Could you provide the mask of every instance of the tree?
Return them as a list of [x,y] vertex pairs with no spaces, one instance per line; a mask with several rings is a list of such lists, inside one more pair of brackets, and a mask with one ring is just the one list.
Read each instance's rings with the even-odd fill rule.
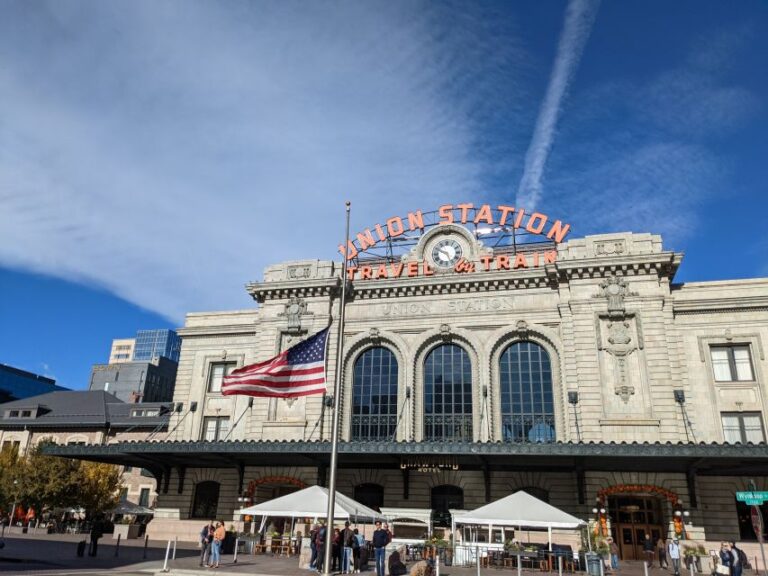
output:
[[114,465],[102,463],[81,461],[80,466],[80,473],[81,485],[79,493],[79,505],[86,509],[89,516],[104,512],[117,506],[120,491],[123,486],[119,468]]
[[25,507],[33,506],[38,513],[45,508],[60,508],[83,507],[89,516],[109,510],[117,504],[122,483],[119,467],[114,465],[82,461],[45,455],[41,449],[44,443],[40,443],[28,453],[27,457],[19,457],[14,449],[0,452],[0,508],[10,507],[13,501],[23,503]]

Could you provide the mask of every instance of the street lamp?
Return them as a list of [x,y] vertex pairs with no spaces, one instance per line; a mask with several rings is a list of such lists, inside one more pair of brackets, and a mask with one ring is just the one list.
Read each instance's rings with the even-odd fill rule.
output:
[[9,533],[11,532],[11,528],[13,525],[16,507],[17,495],[16,489],[17,490],[18,481],[16,478],[13,482],[14,488],[14,499],[10,514],[9,521]]

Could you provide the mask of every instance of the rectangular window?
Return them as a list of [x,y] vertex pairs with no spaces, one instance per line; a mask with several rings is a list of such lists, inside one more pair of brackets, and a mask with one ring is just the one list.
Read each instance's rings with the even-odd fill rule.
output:
[[149,501],[150,489],[148,488],[141,488],[139,500],[139,505],[144,507],[148,507],[149,505]]
[[203,439],[206,441],[212,441],[223,440],[226,436],[229,430],[229,417],[205,417],[204,422]]
[[131,466],[124,466],[123,472],[125,473],[129,473],[132,472],[133,467]]
[[722,382],[745,381],[754,381],[754,377],[751,360],[750,349],[748,345],[731,345],[727,346],[711,346],[711,357],[715,381]]
[[119,501],[122,502],[126,502],[128,497],[128,489],[123,487],[120,491]]
[[22,410],[21,413],[21,417],[24,418],[30,418],[32,414],[31,410]]
[[211,364],[208,382],[208,392],[220,392],[223,378],[231,373],[236,368],[236,363],[232,362],[223,362],[219,363],[215,363]]
[[765,442],[765,438],[762,421],[762,416],[760,412],[744,412],[740,413],[722,413],[722,421],[724,434],[724,438],[727,443],[744,443],[748,442],[757,443]]
[[19,417],[19,410],[12,410],[8,412],[8,417],[12,418],[17,417]]

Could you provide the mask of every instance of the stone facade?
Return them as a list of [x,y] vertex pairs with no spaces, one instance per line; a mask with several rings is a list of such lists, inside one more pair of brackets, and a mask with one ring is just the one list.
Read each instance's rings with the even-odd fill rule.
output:
[[[570,240],[556,246],[556,257],[522,250],[523,257],[495,255],[461,226],[433,227],[399,263],[358,265],[346,311],[340,426],[341,441],[352,441],[351,410],[355,362],[371,347],[386,347],[397,359],[397,425],[391,441],[420,444],[424,439],[424,394],[425,360],[434,347],[450,342],[466,350],[471,363],[472,396],[471,442],[504,442],[499,360],[508,346],[522,341],[537,344],[550,356],[552,372],[554,440],[567,443],[724,443],[745,430],[739,415],[749,414],[750,439],[764,444],[768,331],[768,279],[674,284],[674,277],[683,255],[665,248],[660,237],[652,234],[609,234]],[[167,441],[328,441],[332,414],[321,395],[289,400],[256,398],[251,407],[246,396],[223,396],[214,383],[217,366],[240,367],[270,358],[307,336],[332,324],[326,364],[329,382],[335,381],[340,264],[328,261],[307,260],[273,265],[265,271],[263,281],[248,284],[247,291],[261,306],[243,311],[189,314],[180,334],[183,340],[174,399],[186,407],[171,418]],[[639,469],[556,470],[521,457],[519,470],[441,470],[404,474],[397,468],[347,466],[339,470],[338,489],[352,496],[359,485],[382,486],[385,507],[430,508],[433,487],[458,486],[464,493],[463,507],[470,510],[522,488],[543,489],[552,504],[583,518],[589,517],[599,491],[628,485],[649,487],[644,496],[669,491],[680,503],[662,502],[657,525],[671,535],[674,506],[691,508],[685,531],[696,540],[740,539],[734,491],[746,489],[749,478],[731,469],[703,476],[673,468],[674,446],[665,448],[666,463],[650,459]],[[156,535],[195,528],[199,522],[191,519],[196,485],[207,480],[221,485],[216,515],[229,519],[236,508],[240,487],[262,479],[290,477],[308,484],[322,482],[317,466],[266,466],[196,467],[191,459],[184,472],[167,470],[173,488],[161,492],[151,531]],[[442,270],[428,258],[440,248],[435,242],[450,234],[474,270]],[[714,377],[713,348],[731,355],[716,370],[748,370],[731,378]],[[758,489],[768,489],[764,472],[754,477]],[[216,419],[227,419],[226,434],[218,434]]]

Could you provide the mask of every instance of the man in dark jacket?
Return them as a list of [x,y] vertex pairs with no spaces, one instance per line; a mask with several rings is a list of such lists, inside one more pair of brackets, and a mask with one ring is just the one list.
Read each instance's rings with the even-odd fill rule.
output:
[[211,521],[203,527],[200,533],[201,556],[200,557],[200,566],[207,565],[207,561],[210,554],[210,549],[213,538],[214,529],[213,521]]
[[327,539],[327,528],[325,525],[321,525],[317,532],[315,540],[315,544],[317,552],[316,568],[318,572],[323,572],[325,556],[325,547]]
[[385,551],[386,547],[389,542],[389,532],[383,529],[381,521],[376,521],[375,525],[376,527],[372,537],[372,542],[375,552],[376,572],[377,576],[385,576]]
[[90,535],[90,545],[89,556],[95,557],[97,553],[98,540],[103,536],[103,524],[100,516],[96,516],[91,528]]

